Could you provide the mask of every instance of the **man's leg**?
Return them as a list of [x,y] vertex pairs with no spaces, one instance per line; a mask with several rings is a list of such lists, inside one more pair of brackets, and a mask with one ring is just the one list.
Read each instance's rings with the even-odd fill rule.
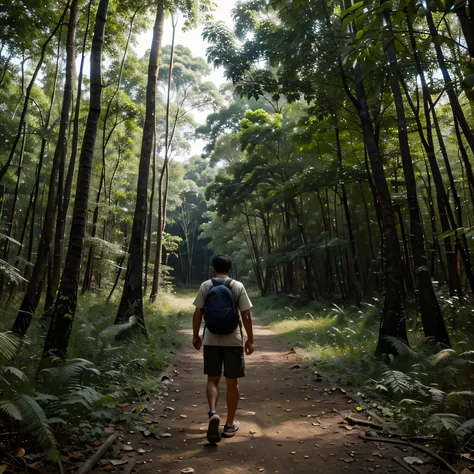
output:
[[226,426],[233,427],[236,413],[240,396],[238,383],[238,379],[226,378],[227,390],[227,415]]
[[219,396],[219,384],[221,376],[208,376],[207,387],[206,391],[209,407],[211,413],[217,411],[217,404]]

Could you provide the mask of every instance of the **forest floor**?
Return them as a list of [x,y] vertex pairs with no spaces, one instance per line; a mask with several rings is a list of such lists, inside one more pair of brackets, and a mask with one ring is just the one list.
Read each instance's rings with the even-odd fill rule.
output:
[[[130,472],[130,467],[136,462],[133,472],[144,474],[193,472],[211,474],[266,472],[283,474],[319,472],[328,474],[370,472],[403,474],[407,472],[428,474],[444,472],[437,463],[422,453],[403,446],[364,441],[359,437],[371,428],[343,424],[344,414],[367,420],[366,412],[356,413],[356,404],[344,390],[336,389],[327,377],[315,375],[315,366],[302,359],[281,336],[275,334],[257,318],[255,322],[256,352],[246,360],[247,367],[246,376],[240,383],[241,397],[237,418],[241,423],[240,431],[231,439],[224,439],[217,445],[209,445],[205,438],[207,427],[207,405],[205,393],[206,380],[202,370],[202,353],[194,351],[190,343],[191,333],[189,329],[181,329],[182,346],[166,373],[170,377],[156,396],[146,403],[142,414],[144,422],[153,423],[168,434],[160,439],[152,436],[146,437],[140,427],[121,433],[122,457],[129,462],[128,466],[113,468],[111,464],[98,466],[94,472],[98,474],[108,470],[114,472]],[[408,457],[416,457],[423,465],[402,467],[394,458],[400,461]],[[225,422],[225,396],[222,392],[218,410]]]

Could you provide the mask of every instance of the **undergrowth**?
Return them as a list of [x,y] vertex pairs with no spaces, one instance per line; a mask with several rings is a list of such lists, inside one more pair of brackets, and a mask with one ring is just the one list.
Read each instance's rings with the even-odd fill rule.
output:
[[439,293],[438,297],[446,319],[453,348],[434,347],[424,336],[412,314],[406,320],[409,328],[409,346],[396,339],[389,340],[396,347],[399,357],[380,359],[373,356],[377,344],[380,313],[379,301],[375,299],[359,308],[351,306],[341,307],[331,303],[311,302],[285,296],[254,297],[255,308],[254,313],[290,342],[300,355],[312,361],[317,369],[328,373],[334,381],[361,394],[372,409],[377,409],[385,418],[397,423],[404,432],[411,434],[434,434],[441,448],[448,451],[474,449],[474,353],[473,302],[467,297],[462,301]]
[[[117,308],[116,302],[106,302],[102,294],[91,294],[80,299],[69,346],[68,360],[46,359],[37,367],[41,357],[42,343],[47,324],[35,318],[26,339],[22,341],[7,332],[0,332],[0,423],[6,432],[17,433],[7,439],[8,449],[27,444],[31,447],[35,444],[45,452],[49,460],[61,464],[61,458],[57,439],[68,439],[80,442],[105,435],[104,426],[112,421],[128,421],[122,414],[119,418],[115,406],[121,402],[130,401],[157,391],[158,375],[169,363],[179,342],[177,330],[184,324],[189,324],[190,295],[162,294],[157,304],[145,304],[145,315],[148,334],[148,340],[136,333],[128,334],[126,325],[113,326]],[[2,312],[2,328],[10,327],[13,314]],[[133,412],[128,418],[133,422]]]

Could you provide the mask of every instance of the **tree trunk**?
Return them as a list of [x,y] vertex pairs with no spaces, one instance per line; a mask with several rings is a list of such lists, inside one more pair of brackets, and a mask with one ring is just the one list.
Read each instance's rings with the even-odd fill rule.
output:
[[142,289],[144,254],[144,239],[146,227],[148,196],[148,181],[153,142],[156,107],[156,96],[159,60],[161,53],[163,32],[165,16],[164,4],[160,1],[158,6],[153,33],[153,38],[148,71],[148,79],[146,101],[146,116],[143,131],[143,136],[140,160],[137,190],[137,198],[130,244],[130,252],[122,297],[116,320],[116,324],[122,323],[128,320],[130,316],[135,315],[144,334],[146,333],[143,311],[143,287]]
[[[112,126],[107,134],[107,127],[111,113],[111,108],[120,89],[122,80],[124,67],[133,30],[134,21],[141,6],[134,13],[132,17],[122,58],[116,86],[114,91],[108,103],[103,121],[102,138],[102,166],[99,187],[96,197],[92,223],[91,236],[92,238],[96,237],[99,218],[99,207],[103,189],[107,199],[106,176],[106,152],[111,138],[119,122],[119,113],[118,109]],[[93,274],[94,261],[95,255],[94,242],[92,242],[89,249],[82,289],[82,295],[91,289]]]
[[156,121],[155,119],[154,130],[154,139],[152,159],[152,176],[151,187],[150,202],[147,223],[147,233],[145,253],[145,272],[144,293],[147,294],[148,280],[149,266],[151,250],[152,233],[153,225],[153,209],[155,196],[156,180],[156,157],[157,153],[156,130]]
[[[160,175],[158,190],[158,213],[157,240],[154,267],[152,286],[150,297],[150,302],[155,302],[158,294],[161,268],[163,238],[163,234],[166,224],[166,213],[169,177],[168,169],[170,156],[170,116],[171,94],[171,88],[173,76],[176,28],[176,24],[172,16],[172,25],[173,31],[168,73],[168,82],[165,131],[165,156],[163,166]],[[165,190],[163,193],[163,183],[165,183]]]
[[71,112],[73,96],[73,84],[75,73],[76,50],[75,47],[78,18],[78,0],[72,0],[68,28],[66,48],[67,53],[66,64],[66,75],[64,87],[63,105],[62,106],[60,128],[57,144],[57,152],[59,155],[59,171],[57,189],[57,209],[56,230],[54,243],[52,273],[46,294],[45,312],[52,306],[57,289],[56,281],[59,281],[59,277],[62,264],[62,230],[65,218],[64,211],[62,206],[64,194],[64,175],[68,145],[69,131],[69,120]]
[[365,89],[363,82],[362,69],[360,64],[356,64],[354,69],[357,100],[357,108],[361,122],[366,147],[371,166],[372,174],[380,207],[384,245],[385,272],[385,292],[384,305],[381,317],[378,345],[376,351],[376,355],[397,352],[387,338],[394,337],[407,342],[405,311],[405,294],[403,286],[403,268],[399,241],[397,233],[395,216],[390,193],[381,157],[378,148],[370,115]]
[[[23,129],[23,137],[17,170],[17,177],[11,210],[10,213],[10,219],[6,233],[7,236],[15,238],[16,207],[18,199],[18,195],[23,165],[24,156],[26,144],[26,123]],[[9,245],[10,241],[7,239],[5,239],[5,243],[3,255],[3,260],[8,261]]]
[[[72,89],[65,84],[61,114],[59,134],[54,154],[49,184],[49,189],[46,209],[35,264],[23,299],[12,329],[15,334],[24,337],[39,303],[43,286],[43,281],[48,262],[48,258],[54,233],[54,224],[57,207],[58,176],[60,164],[65,155],[67,148],[67,139]],[[50,106],[45,125],[49,127],[52,106],[53,106],[59,66],[59,45],[58,48],[58,61],[56,67],[56,76]],[[46,139],[43,139],[42,144],[40,161],[42,163],[46,145]],[[68,67],[74,59],[69,57],[68,49]],[[68,43],[70,40],[68,28]],[[69,28],[73,24],[70,20]],[[73,28],[75,29],[75,22]]]
[[342,201],[344,209],[351,250],[351,263],[354,276],[354,280],[356,300],[356,305],[360,308],[362,299],[363,293],[361,284],[362,280],[360,271],[358,254],[356,250],[356,246],[350,210],[347,195],[346,187],[343,181],[342,168],[342,151],[340,139],[340,131],[338,127],[336,127],[336,139],[338,159],[340,167],[340,172],[342,195]]
[[97,11],[91,51],[90,66],[90,101],[89,110],[80,157],[72,221],[68,248],[64,270],[62,274],[58,291],[52,311],[52,317],[43,351],[43,357],[54,356],[65,358],[76,309],[78,288],[85,233],[87,224],[91,173],[101,109],[102,83],[101,75],[102,65],[101,67],[105,27],[107,16],[109,0],[100,0]]
[[394,43],[390,12],[385,9],[384,16],[390,35],[386,42],[386,52],[390,70],[391,87],[394,98],[397,117],[398,135],[405,180],[410,219],[410,237],[415,267],[415,278],[417,290],[417,303],[423,325],[425,336],[450,347],[450,342],[441,310],[436,297],[427,265],[421,217],[417,194],[416,182],[409,142],[403,99],[398,77],[399,77],[396,49]]
[[[444,186],[440,170],[435,156],[432,129],[431,115],[432,113],[440,144],[443,140],[438,123],[436,112],[425,77],[424,71],[422,67],[421,59],[417,48],[417,44],[411,22],[409,20],[407,12],[405,11],[412,49],[418,74],[421,82],[423,94],[423,103],[425,115],[427,135],[426,140],[423,131],[423,126],[418,114],[414,112],[420,138],[427,154],[435,185],[438,210],[442,233],[448,232],[451,228],[449,216],[452,212],[450,208],[450,204]],[[451,237],[446,237],[444,241],[446,253],[448,280],[451,295],[462,293],[462,286],[457,267],[457,263],[456,254],[452,246]],[[416,111],[408,93],[407,100],[411,106],[412,110]]]

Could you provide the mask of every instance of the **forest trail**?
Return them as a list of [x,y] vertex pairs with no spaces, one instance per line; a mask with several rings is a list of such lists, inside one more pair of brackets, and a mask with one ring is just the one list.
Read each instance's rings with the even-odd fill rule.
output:
[[[362,441],[358,435],[366,431],[362,428],[347,428],[341,424],[342,417],[333,410],[355,414],[355,406],[343,392],[330,390],[334,387],[325,378],[320,383],[315,380],[314,369],[307,368],[281,339],[256,319],[255,324],[256,353],[247,358],[247,376],[241,382],[241,401],[237,415],[242,427],[233,439],[224,439],[216,446],[208,445],[205,439],[207,425],[207,406],[205,392],[205,377],[202,373],[202,353],[194,351],[190,343],[191,330],[182,330],[184,344],[168,373],[174,380],[167,386],[168,393],[157,398],[150,409],[162,430],[170,431],[171,437],[158,440],[144,437],[138,432],[124,435],[122,439],[136,449],[152,450],[141,456],[131,452],[126,454],[138,460],[134,472],[142,474],[163,473],[178,474],[187,468],[192,468],[196,474],[228,474],[260,472],[285,474],[318,472],[330,474],[367,472],[405,474],[406,470],[392,459],[413,456],[425,459],[425,464],[416,468],[418,473],[443,472],[418,452],[410,452],[407,448]],[[225,396],[222,390],[218,410],[225,422]]]

